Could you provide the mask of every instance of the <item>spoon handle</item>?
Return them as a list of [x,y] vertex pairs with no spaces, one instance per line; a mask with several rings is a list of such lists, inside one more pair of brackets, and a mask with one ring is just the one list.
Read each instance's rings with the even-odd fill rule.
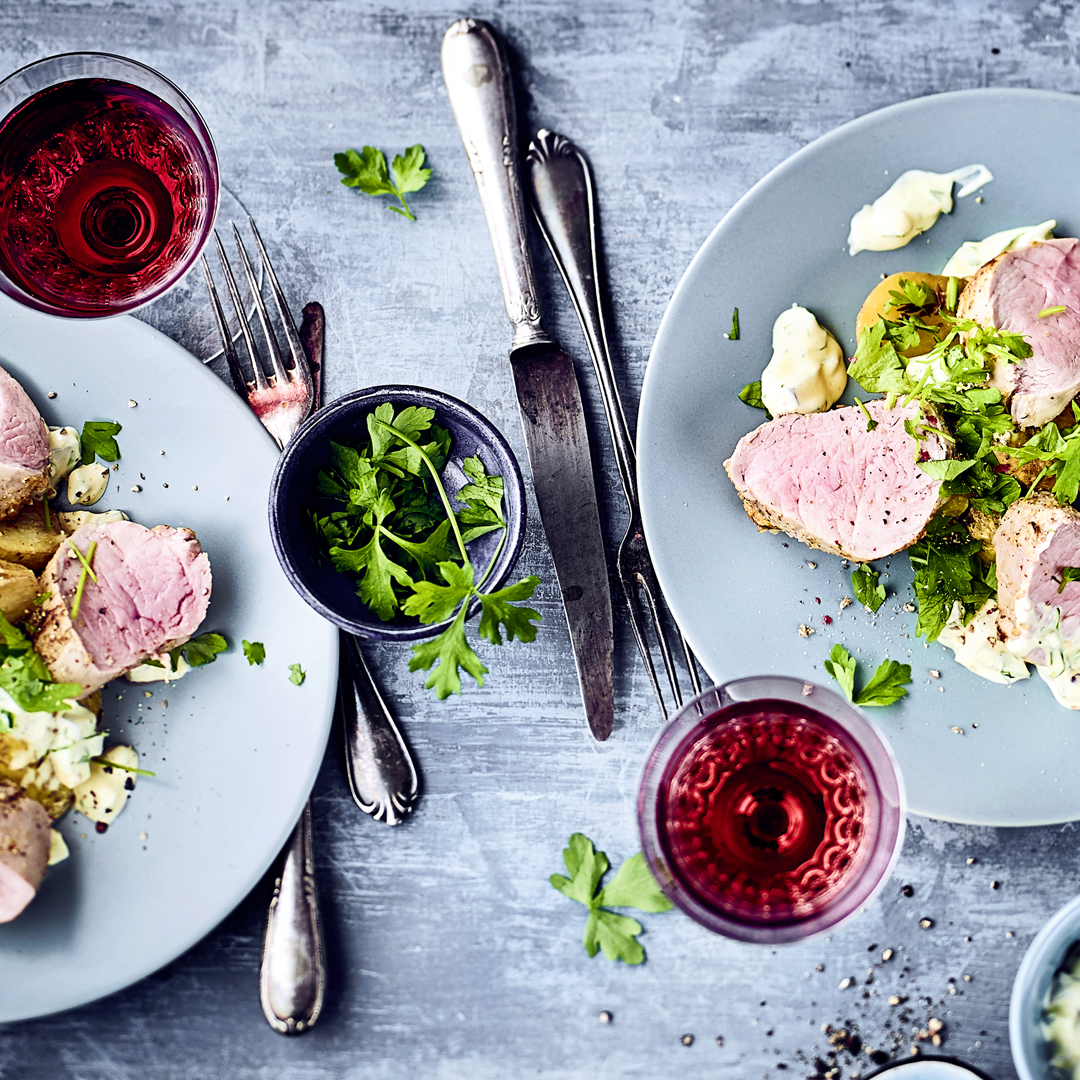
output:
[[316,1023],[323,1007],[326,977],[325,952],[313,866],[311,804],[309,800],[284,852],[267,918],[260,975],[260,997],[264,1015],[272,1028],[282,1034],[300,1035]]
[[541,129],[530,145],[525,166],[535,216],[574,303],[596,371],[622,483],[632,512],[637,511],[636,455],[616,383],[602,310],[596,235],[596,218],[591,171],[583,153],[563,136]]
[[391,826],[399,824],[415,805],[419,792],[418,775],[407,745],[372,677],[355,636],[341,631],[341,669],[339,690],[344,726],[347,773],[353,799],[362,811]]

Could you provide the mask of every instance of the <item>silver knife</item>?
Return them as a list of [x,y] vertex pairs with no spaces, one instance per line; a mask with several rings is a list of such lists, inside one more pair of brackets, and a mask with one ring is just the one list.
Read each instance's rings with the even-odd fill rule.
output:
[[442,69],[451,104],[476,180],[494,248],[507,311],[514,329],[510,358],[538,506],[559,582],[587,719],[595,739],[603,741],[610,735],[613,723],[612,628],[611,598],[584,413],[573,362],[543,329],[530,253],[521,185],[513,93],[504,51],[493,27],[481,20],[465,19],[452,24],[443,38]]

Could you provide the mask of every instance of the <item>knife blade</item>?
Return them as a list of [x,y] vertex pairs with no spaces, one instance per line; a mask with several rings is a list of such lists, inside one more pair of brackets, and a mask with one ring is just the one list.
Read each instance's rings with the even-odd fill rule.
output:
[[593,736],[601,742],[610,735],[613,723],[612,624],[611,598],[584,412],[573,362],[544,330],[530,254],[519,168],[514,100],[505,53],[493,26],[480,20],[466,19],[454,23],[445,33],[442,49],[443,77],[475,178],[492,240],[507,311],[514,329],[510,360],[541,521],[548,540],[563,601],[585,711]]

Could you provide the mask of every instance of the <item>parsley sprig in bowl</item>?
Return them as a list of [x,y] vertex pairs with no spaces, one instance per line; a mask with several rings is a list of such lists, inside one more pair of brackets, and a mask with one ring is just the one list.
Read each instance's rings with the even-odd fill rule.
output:
[[524,484],[514,455],[499,432],[478,411],[448,395],[420,387],[381,386],[345,395],[312,417],[298,432],[280,459],[271,486],[270,520],[276,552],[290,582],[310,605],[339,627],[364,638],[415,642],[409,668],[428,671],[427,684],[441,699],[460,690],[462,669],[482,685],[487,670],[467,621],[479,612],[478,636],[492,644],[533,639],[539,615],[525,605],[539,581],[532,576],[505,586],[524,539],[525,509]]

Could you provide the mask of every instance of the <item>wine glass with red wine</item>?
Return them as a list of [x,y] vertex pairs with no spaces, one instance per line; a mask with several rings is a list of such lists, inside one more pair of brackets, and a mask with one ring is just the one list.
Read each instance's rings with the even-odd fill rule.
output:
[[655,740],[645,764],[638,796],[638,819],[645,858],[664,891],[677,906],[707,928],[738,940],[770,944],[800,940],[830,928],[861,909],[885,882],[899,854],[905,827],[904,785],[890,747],[863,713],[829,689],[781,675],[735,680],[705,692],[683,707]]
[[219,195],[218,167],[212,139],[200,115],[185,95],[166,78],[134,60],[100,53],[68,53],[39,60],[0,80],[0,291],[33,308],[59,316],[93,318],[130,311],[158,297],[183,276],[197,258],[212,231]]

